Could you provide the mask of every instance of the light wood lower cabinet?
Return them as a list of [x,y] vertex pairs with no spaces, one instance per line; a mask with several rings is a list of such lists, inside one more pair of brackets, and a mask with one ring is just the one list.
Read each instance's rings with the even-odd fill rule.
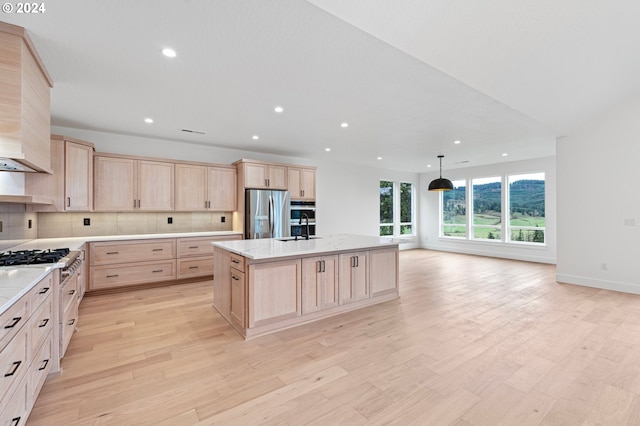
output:
[[177,277],[181,279],[184,278],[203,277],[213,275],[214,267],[214,248],[210,242],[217,241],[234,240],[241,239],[242,235],[235,235],[231,236],[193,237],[177,238]]
[[110,265],[94,266],[91,272],[91,290],[96,290],[134,285],[171,280],[176,278],[176,259],[169,260],[141,262]]
[[368,262],[369,252],[355,252],[353,253],[345,253],[339,255],[339,278],[340,286],[339,301],[340,305],[356,302],[370,297]]
[[249,327],[254,327],[279,321],[301,315],[301,262],[298,258],[294,260],[280,261],[261,264],[253,264],[248,266],[249,318]]
[[240,328],[246,327],[246,284],[245,273],[231,267],[231,276],[230,307],[229,316],[232,323]]
[[302,314],[306,314],[324,309],[330,308],[338,305],[338,256],[330,256],[307,258],[302,258]]
[[24,425],[46,378],[53,366],[57,364],[54,359],[56,353],[53,348],[56,343],[57,309],[55,305],[57,301],[53,288],[57,281],[52,275],[59,272],[55,269],[38,283],[26,294],[0,315],[0,425]]

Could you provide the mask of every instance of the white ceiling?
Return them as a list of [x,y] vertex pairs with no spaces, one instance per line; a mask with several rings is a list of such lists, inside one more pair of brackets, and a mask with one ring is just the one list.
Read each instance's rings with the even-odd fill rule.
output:
[[[26,27],[53,79],[52,125],[144,136],[311,159],[327,158],[389,169],[423,172],[444,153],[444,169],[550,156],[555,154],[555,139],[620,102],[640,94],[640,26],[633,21],[640,15],[640,1],[628,0],[610,2],[578,0],[488,0],[481,2],[470,0],[217,0],[60,0],[45,3],[46,13],[35,15],[2,14],[2,20]],[[173,60],[162,56],[159,51],[168,45],[179,53]],[[203,131],[204,135],[180,132],[181,128]],[[277,104],[286,109],[281,115],[272,111]],[[146,116],[156,120],[151,126],[143,122]],[[339,127],[344,120],[350,127]]]

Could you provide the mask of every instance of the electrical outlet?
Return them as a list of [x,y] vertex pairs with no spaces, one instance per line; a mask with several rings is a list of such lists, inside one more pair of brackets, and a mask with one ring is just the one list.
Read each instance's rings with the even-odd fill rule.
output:
[[28,219],[28,229],[32,229],[32,219]]
[[83,221],[83,225],[86,226],[90,226],[90,218],[84,218]]
[[173,222],[173,218],[172,217],[168,217],[167,219],[167,223],[170,224],[174,223]]
[[221,223],[225,223],[226,219],[226,218],[225,216],[221,216]]

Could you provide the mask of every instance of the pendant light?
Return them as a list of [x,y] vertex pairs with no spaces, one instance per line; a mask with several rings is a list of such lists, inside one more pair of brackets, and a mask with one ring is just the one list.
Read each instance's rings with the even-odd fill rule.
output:
[[442,178],[442,158],[444,158],[444,155],[437,155],[440,160],[440,177],[432,181],[429,185],[428,190],[431,191],[444,191],[453,190],[454,186],[452,182],[446,178]]

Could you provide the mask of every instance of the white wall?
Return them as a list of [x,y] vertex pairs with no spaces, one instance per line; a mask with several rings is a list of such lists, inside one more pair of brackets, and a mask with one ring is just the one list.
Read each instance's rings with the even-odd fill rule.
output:
[[[640,197],[637,186],[640,180],[640,97],[614,108],[610,113],[591,121],[587,126],[558,141],[557,146],[558,192],[558,242],[557,281],[635,293],[640,294],[640,267],[638,246],[640,234]],[[629,223],[635,222],[635,226],[625,225],[625,220]],[[607,270],[602,270],[605,263]]]
[[[329,159],[321,161],[299,158],[269,155],[237,150],[218,148],[201,145],[99,132],[71,128],[53,127],[51,132],[90,141],[95,144],[96,151],[191,161],[200,161],[224,164],[229,164],[242,158],[278,162],[317,166],[317,234],[322,235],[345,233],[365,235],[379,235],[379,183],[380,179],[409,182],[419,186],[418,174],[356,166]],[[417,246],[417,242],[413,245],[403,245],[402,249]],[[333,154],[327,153],[328,157]]]
[[556,166],[554,157],[540,159],[512,162],[499,163],[491,165],[458,169],[443,169],[443,176],[451,180],[458,180],[475,178],[501,176],[507,174],[519,174],[541,172],[545,172],[545,213],[546,217],[545,230],[546,246],[538,246],[476,241],[459,241],[439,237],[439,193],[425,191],[430,181],[438,177],[440,171],[420,175],[421,187],[425,189],[420,198],[420,242],[423,247],[438,250],[489,256],[548,263],[556,263],[556,242]]

